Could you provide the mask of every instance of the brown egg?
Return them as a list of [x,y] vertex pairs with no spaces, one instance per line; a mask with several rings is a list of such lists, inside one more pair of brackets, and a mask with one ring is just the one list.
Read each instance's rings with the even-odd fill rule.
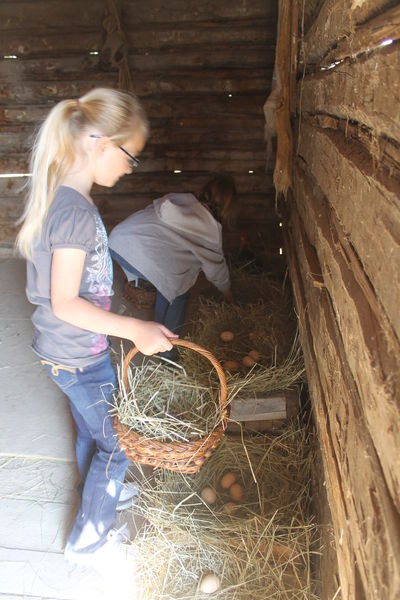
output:
[[232,360],[228,360],[224,362],[224,365],[223,365],[226,370],[231,372],[235,372],[239,371],[240,367],[239,363],[236,361]]
[[238,510],[239,506],[239,505],[233,502],[228,502],[223,506],[223,510],[225,513],[230,515],[235,513]]
[[234,483],[230,488],[229,492],[233,500],[234,500],[238,501],[242,499],[243,495],[243,489],[241,485],[237,483]]
[[256,364],[254,359],[249,355],[248,355],[244,357],[243,356],[242,363],[245,367],[250,368]]
[[232,485],[235,482],[236,478],[235,474],[231,472],[226,472],[222,478],[220,482],[222,488],[225,489],[229,489]]
[[259,361],[260,357],[260,353],[256,350],[251,350],[248,354],[248,356],[252,358],[255,362]]
[[214,504],[216,500],[216,493],[214,489],[210,487],[205,487],[201,492],[201,498],[208,504]]
[[234,338],[234,334],[230,331],[223,331],[222,333],[221,331],[220,337],[223,342],[231,342]]

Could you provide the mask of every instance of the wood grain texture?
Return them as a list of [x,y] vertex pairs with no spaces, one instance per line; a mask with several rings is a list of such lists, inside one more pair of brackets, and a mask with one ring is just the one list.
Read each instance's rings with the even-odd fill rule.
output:
[[357,25],[365,22],[369,19],[373,18],[382,11],[389,8],[396,3],[390,0],[325,0],[314,22],[308,30],[304,37],[301,55],[301,63],[300,68],[303,69],[304,64],[307,66],[318,64],[341,39],[351,37],[354,32]]
[[369,127],[374,135],[379,136],[383,135],[400,143],[400,112],[398,108],[400,101],[400,81],[397,75],[400,71],[400,55],[397,46],[388,46],[374,52],[363,59],[340,64],[331,70],[309,75],[299,81],[298,88],[298,103],[299,111],[306,112],[313,114],[322,113],[356,121],[360,124]]
[[[312,342],[306,346],[313,351],[306,359],[310,381],[314,383],[313,400],[325,456],[329,498],[334,518],[338,555],[343,586],[344,598],[396,598],[400,591],[398,515],[393,509],[393,500],[386,485],[379,456],[376,450],[365,416],[362,399],[352,377],[347,349],[343,343],[341,322],[337,320],[331,296],[323,278],[323,259],[308,238],[303,222],[293,206],[291,212],[291,243],[290,262],[294,261],[294,248],[297,255],[296,263],[297,279],[302,281],[303,299],[297,299],[301,316],[307,313]],[[299,202],[307,201],[299,193]]]
[[353,246],[377,296],[398,339],[400,339],[400,318],[397,297],[392,291],[400,288],[400,272],[398,266],[400,262],[400,209],[398,185],[396,181],[382,175],[381,181],[372,159],[361,146],[345,138],[341,132],[318,129],[304,122],[301,127],[299,152],[311,173],[320,186]]

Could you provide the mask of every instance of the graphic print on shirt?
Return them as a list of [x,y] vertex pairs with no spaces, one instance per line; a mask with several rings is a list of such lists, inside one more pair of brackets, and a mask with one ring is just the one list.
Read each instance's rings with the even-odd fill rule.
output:
[[[113,268],[110,254],[108,248],[108,241],[106,231],[102,220],[97,216],[95,216],[96,229],[95,246],[94,250],[90,258],[90,264],[87,268],[88,291],[91,293],[91,301],[97,306],[105,310],[110,310],[111,306],[112,285],[113,277]],[[103,351],[107,348],[107,337],[103,334],[93,334],[92,339],[92,353],[97,354]]]

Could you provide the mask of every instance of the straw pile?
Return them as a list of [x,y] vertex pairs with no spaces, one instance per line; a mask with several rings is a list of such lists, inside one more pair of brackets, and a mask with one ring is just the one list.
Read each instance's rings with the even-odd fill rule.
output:
[[[146,358],[137,366],[130,365],[127,372],[128,378],[127,387],[124,383],[122,372],[124,357],[122,352],[122,362],[118,369],[119,389],[115,406],[111,412],[118,415],[120,422],[149,440],[157,440],[163,442],[190,442],[207,436],[221,423],[222,417],[219,405],[218,393],[219,389],[218,381],[210,377],[210,363],[199,355],[197,370],[189,375],[183,367],[169,361],[155,362]],[[185,356],[190,352],[185,350],[181,356]]]
[[[254,392],[269,392],[281,389],[289,389],[302,382],[304,374],[304,363],[290,291],[265,273],[252,274],[240,269],[231,269],[232,288],[237,305],[228,304],[212,297],[200,296],[193,312],[197,315],[190,324],[190,339],[211,350],[224,367],[230,392],[229,398],[243,389],[248,395]],[[199,368],[198,356],[189,353],[183,357],[182,363],[187,371],[196,372]],[[220,337],[226,331],[234,335],[232,341],[225,341]],[[246,367],[243,363],[244,358],[251,356]]]
[[[310,571],[310,547],[315,529],[306,517],[309,499],[310,462],[305,431],[292,425],[279,437],[260,436],[244,439],[225,438],[198,474],[190,476],[158,470],[141,482],[141,496],[139,506],[135,508],[146,520],[146,524],[133,542],[137,555],[136,574],[139,600],[192,600],[212,597],[220,600],[309,599],[317,598],[313,593]],[[242,500],[235,502],[236,511],[227,511],[226,506],[232,499],[229,491],[221,488],[221,478],[228,471],[234,474],[243,491]],[[220,579],[220,588],[211,596],[199,591],[202,575],[213,572]],[[205,486],[214,489],[217,497],[214,503],[208,503],[201,497]]]
[[[201,298],[196,308],[196,321],[192,323],[190,336],[193,341],[207,349],[224,365],[233,360],[241,366],[237,370],[225,369],[228,386],[228,403],[242,391],[248,397],[258,392],[263,393],[292,388],[301,381],[304,373],[303,358],[299,338],[292,316],[291,299],[288,292],[265,274],[252,275],[240,270],[232,270],[232,285],[238,304],[234,306],[208,298]],[[148,439],[163,442],[187,442],[208,436],[222,422],[218,399],[219,382],[215,370],[200,353],[180,348],[180,366],[163,361],[156,363],[147,359],[137,366],[130,366],[128,370],[128,384],[125,388],[120,365],[119,372],[119,391],[114,412],[122,424]],[[252,352],[256,354],[256,359],[251,367],[242,366],[242,358]],[[220,333],[229,330],[235,336],[231,342],[222,341]]]

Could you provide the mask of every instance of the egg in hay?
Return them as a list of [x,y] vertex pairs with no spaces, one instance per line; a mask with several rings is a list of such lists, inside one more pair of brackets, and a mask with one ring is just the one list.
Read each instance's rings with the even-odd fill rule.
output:
[[230,472],[226,472],[221,479],[220,483],[222,488],[225,489],[229,489],[236,480],[236,477],[234,473]]
[[203,576],[200,582],[200,592],[207,594],[211,594],[215,592],[219,589],[221,584],[220,579],[215,573],[210,573],[203,575]]
[[232,498],[232,499],[237,501],[242,499],[243,495],[243,488],[240,484],[236,483],[233,483],[233,484],[230,488],[229,492]]
[[242,363],[244,366],[249,368],[255,365],[255,360],[250,356],[248,355],[244,357],[243,356]]
[[260,353],[256,350],[251,350],[248,354],[248,356],[252,358],[253,360],[257,362],[260,358]]
[[205,487],[201,492],[201,498],[208,504],[214,504],[216,500],[216,493],[214,489],[210,487]]
[[229,342],[233,340],[234,339],[234,335],[233,332],[229,331],[223,331],[222,333],[221,331],[220,337],[223,342]]
[[240,367],[239,363],[236,361],[232,360],[228,360],[224,362],[224,367],[227,371],[231,372],[235,372],[239,371]]

